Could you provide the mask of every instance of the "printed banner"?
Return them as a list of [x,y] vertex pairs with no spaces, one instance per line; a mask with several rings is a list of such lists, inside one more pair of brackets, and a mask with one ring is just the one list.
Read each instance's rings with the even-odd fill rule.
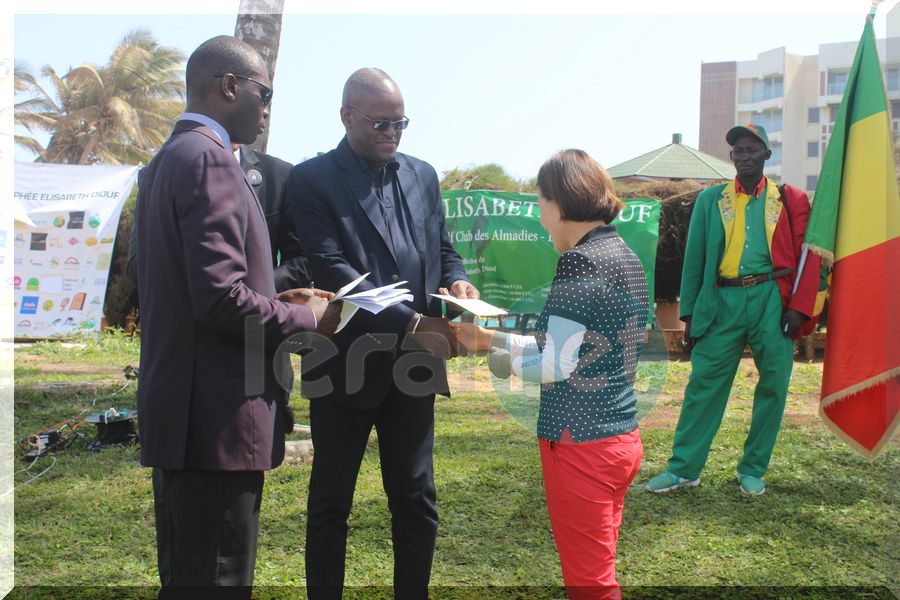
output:
[[[539,313],[543,307],[559,256],[540,223],[537,195],[483,190],[452,190],[442,192],[447,230],[456,249],[462,259],[468,276],[486,302],[517,313]],[[640,259],[645,269],[651,301],[653,297],[653,282],[659,227],[659,201],[654,199],[625,199],[626,207],[614,222],[624,240]]]
[[[14,265],[12,279],[6,284],[14,288],[14,336],[28,338],[43,338],[79,331],[99,330],[117,228],[122,207],[135,181],[138,167],[82,166],[16,162],[15,166],[13,208],[16,215],[12,248]],[[8,254],[9,244],[1,249]]]

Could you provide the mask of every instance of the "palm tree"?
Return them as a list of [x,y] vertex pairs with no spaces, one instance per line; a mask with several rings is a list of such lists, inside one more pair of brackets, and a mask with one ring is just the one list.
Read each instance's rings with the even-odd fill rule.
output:
[[[29,92],[34,95],[23,100],[17,101],[14,106],[14,124],[17,129],[33,133],[37,130],[46,130],[49,123],[44,116],[48,113],[54,113],[59,112],[55,104],[42,88],[26,62],[16,61],[14,65],[14,91],[17,96]],[[22,146],[39,157],[45,151],[41,143],[29,135],[15,134],[14,139],[15,144]]]
[[74,164],[145,164],[165,140],[184,104],[184,88],[182,67],[185,57],[179,50],[159,45],[146,30],[134,30],[126,35],[113,52],[107,65],[101,67],[85,64],[70,70],[61,78],[49,64],[42,69],[42,75],[51,81],[55,97],[48,94],[24,68],[17,82],[23,90],[32,92],[32,97],[16,105],[16,122],[30,131],[42,129],[51,133],[50,141],[44,150],[33,140],[16,138],[17,143],[36,152],[39,162]]
[[[276,64],[280,40],[284,0],[240,0],[239,11],[237,18],[234,36],[249,44],[257,50],[266,62],[270,77],[274,83]],[[265,153],[268,137],[269,127],[258,137],[252,147]]]

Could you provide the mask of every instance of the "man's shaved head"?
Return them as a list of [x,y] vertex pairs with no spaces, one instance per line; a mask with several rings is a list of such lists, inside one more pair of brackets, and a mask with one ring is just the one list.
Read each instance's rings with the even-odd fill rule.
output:
[[369,163],[379,168],[394,158],[402,133],[402,128],[394,125],[401,122],[405,128],[404,100],[397,85],[383,70],[375,68],[363,68],[356,71],[349,77],[344,86],[340,114],[345,128],[347,140],[354,152]]
[[364,98],[375,96],[400,94],[398,87],[388,74],[379,68],[361,68],[353,73],[347,80],[343,89],[342,106],[356,107]]
[[229,73],[246,77],[259,70],[264,63],[256,50],[246,43],[232,36],[222,35],[210,39],[200,45],[189,57],[186,67],[186,85],[188,97],[201,97],[207,94],[214,86],[218,85],[214,77]]

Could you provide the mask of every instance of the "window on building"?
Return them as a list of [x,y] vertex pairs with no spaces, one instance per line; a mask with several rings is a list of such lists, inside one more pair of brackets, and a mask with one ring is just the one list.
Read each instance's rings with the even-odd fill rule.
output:
[[809,192],[815,191],[815,188],[817,184],[818,176],[816,175],[808,175],[806,179],[806,191]]
[[843,94],[847,81],[848,75],[848,71],[829,71],[827,78],[827,95],[839,95]]
[[900,90],[900,68],[896,67],[885,69],[885,77],[886,87],[888,91],[896,91]]
[[808,123],[819,123],[820,116],[818,107],[813,107],[808,109]]
[[757,102],[774,98],[779,98],[783,96],[783,76],[777,75],[754,80],[752,85],[751,102]]
[[771,148],[772,154],[770,158],[766,162],[766,166],[780,166],[782,157],[782,147],[779,145],[773,145]]
[[828,106],[829,112],[829,121],[832,125],[835,121],[839,110],[839,104],[833,104]]
[[891,118],[896,119],[900,119],[900,101],[891,101]]
[[819,141],[807,142],[807,157],[818,157],[819,153]]
[[756,114],[754,117],[754,123],[760,125],[769,133],[782,131],[783,127],[783,113],[781,109],[770,109]]

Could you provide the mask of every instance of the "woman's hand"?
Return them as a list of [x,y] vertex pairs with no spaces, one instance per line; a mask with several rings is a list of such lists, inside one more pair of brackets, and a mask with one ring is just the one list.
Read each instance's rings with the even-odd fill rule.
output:
[[492,330],[481,327],[473,323],[459,322],[450,322],[449,325],[456,337],[459,343],[463,345],[470,353],[483,353],[488,351],[491,347]]

